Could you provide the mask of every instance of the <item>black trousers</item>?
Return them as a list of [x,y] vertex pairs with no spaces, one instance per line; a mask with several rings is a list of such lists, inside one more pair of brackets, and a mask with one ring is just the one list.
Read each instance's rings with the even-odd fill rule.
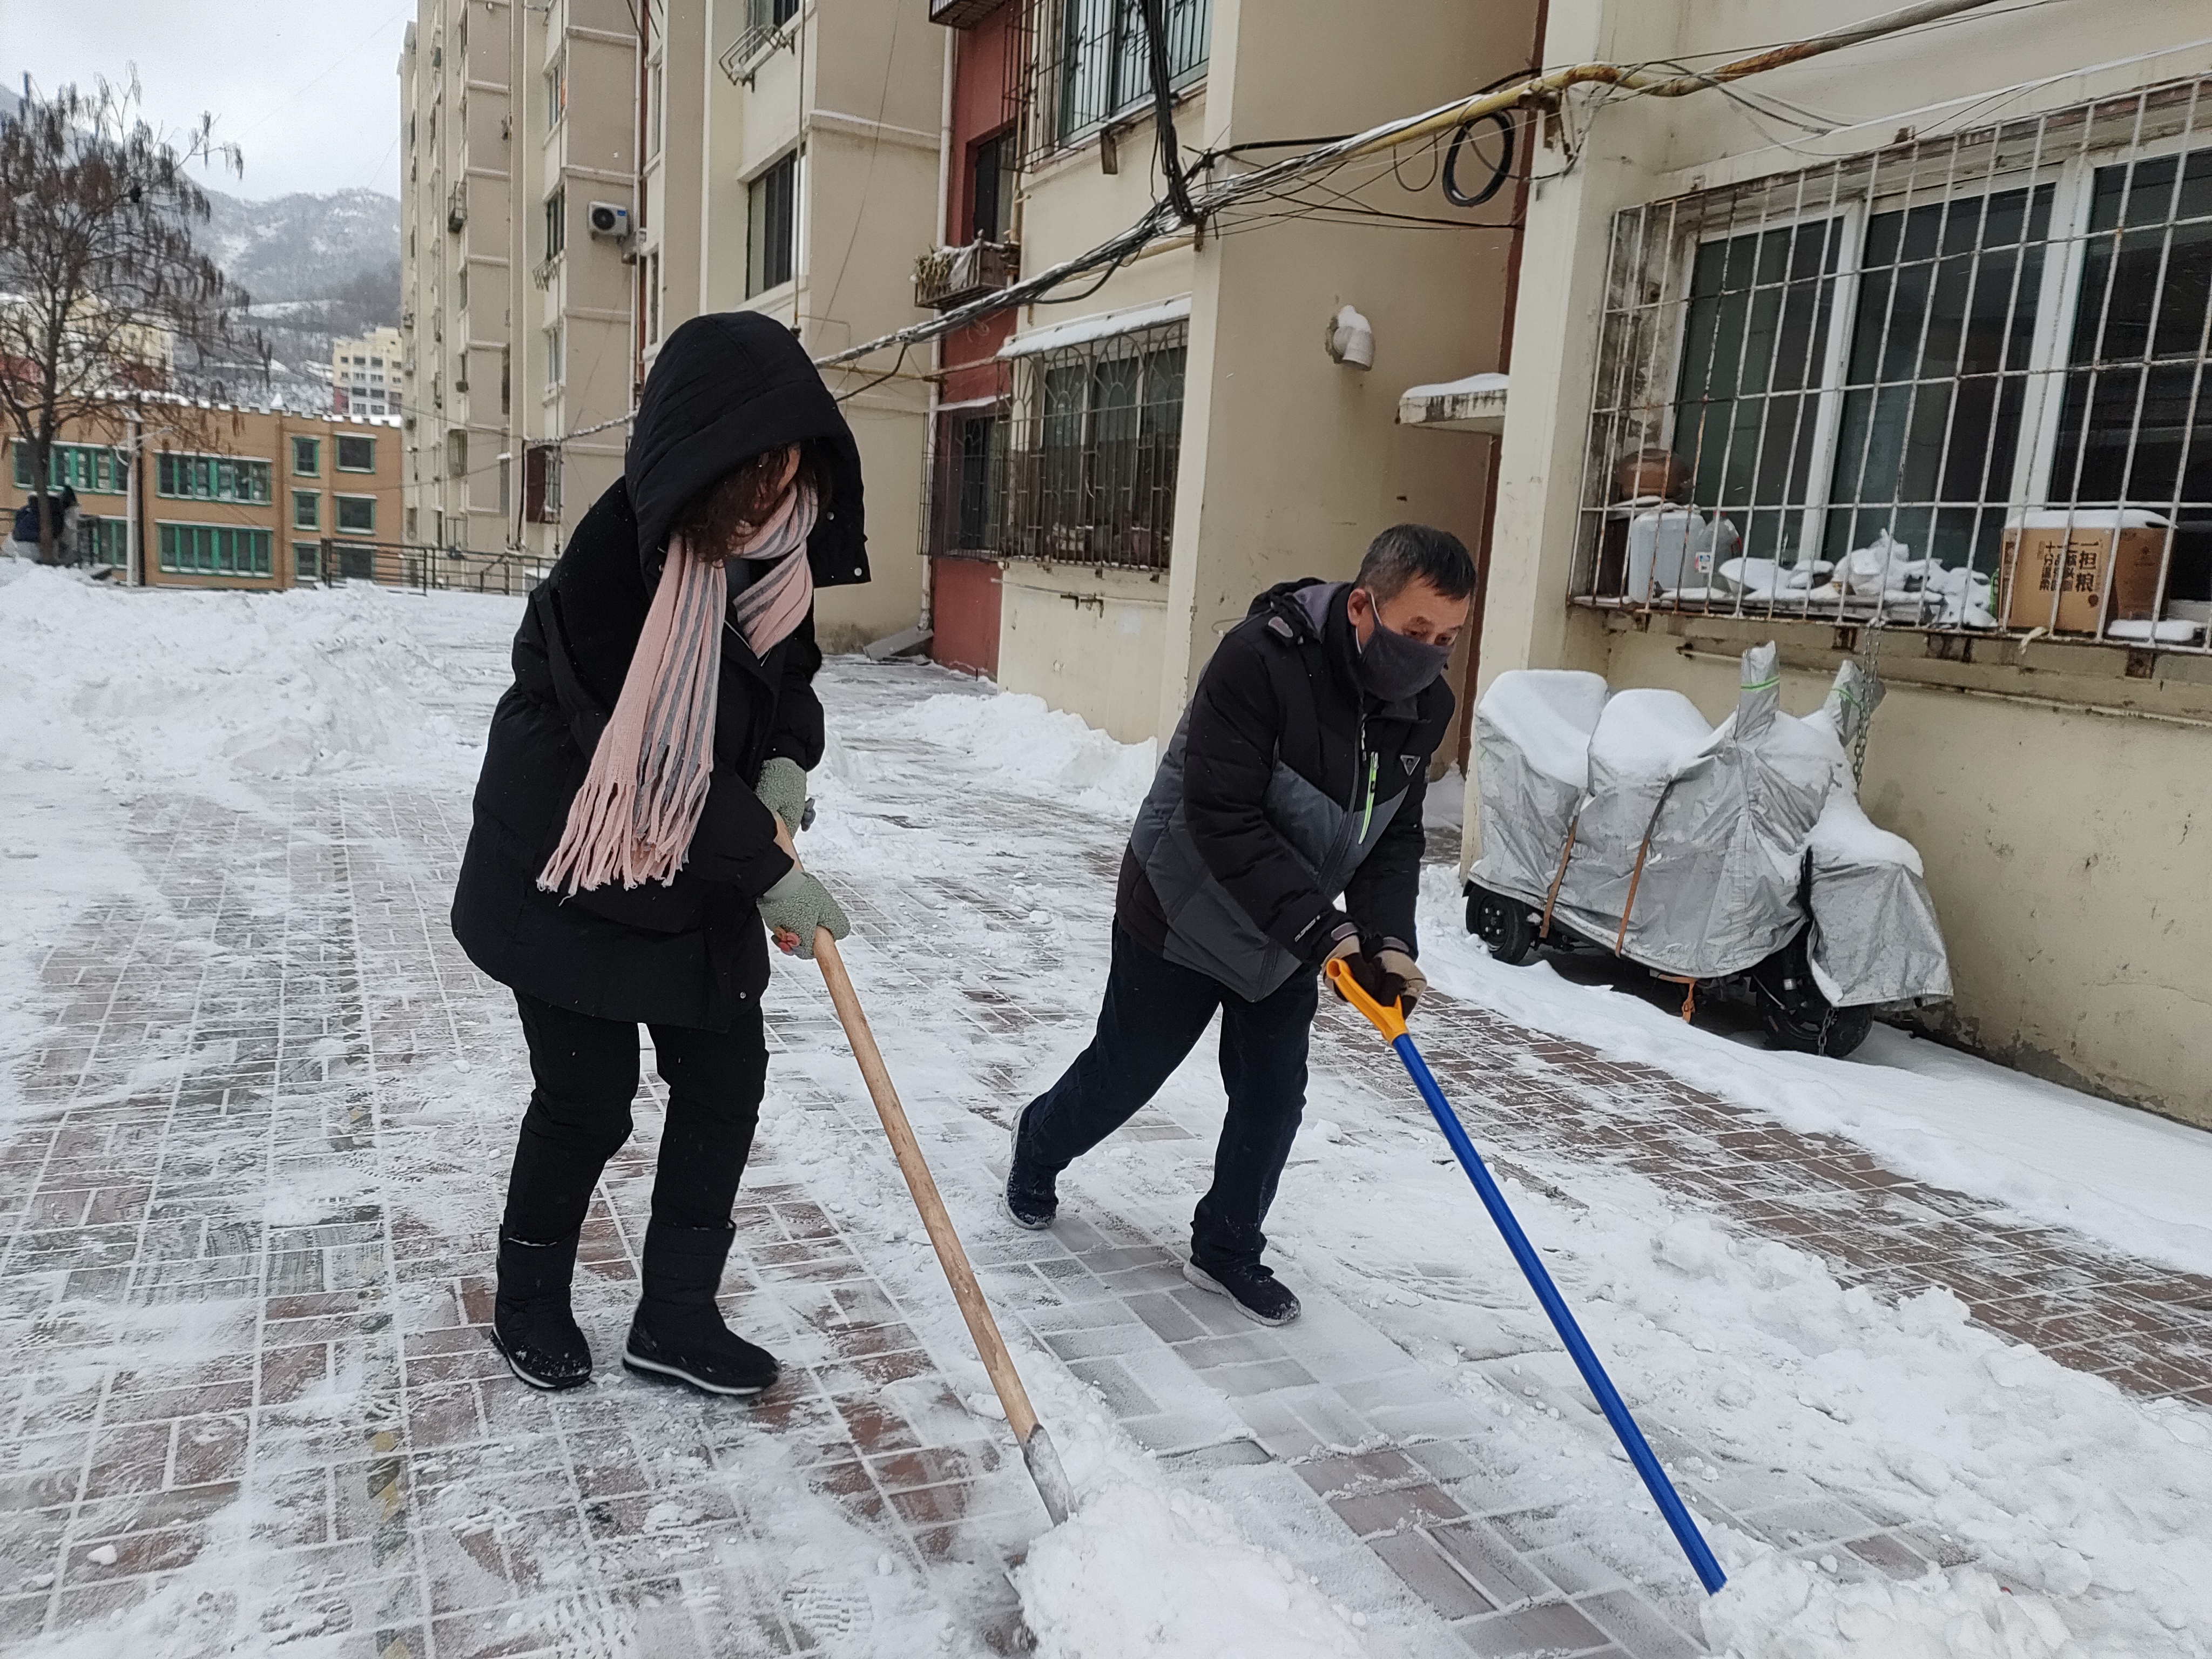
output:
[[[631,1105],[641,1078],[638,1026],[584,1015],[517,994],[535,1085],[520,1129],[502,1224],[507,1236],[534,1243],[562,1238],[580,1228],[604,1165],[632,1133]],[[754,1135],[765,1085],[767,1054],[758,1001],[747,999],[736,1025],[726,1033],[659,1024],[650,1026],[668,1102],[651,1208],[654,1219],[681,1227],[726,1226]]]
[[1105,1139],[1148,1103],[1198,1042],[1218,1007],[1223,1015],[1218,1062],[1229,1099],[1210,1188],[1195,1208],[1192,1255],[1204,1267],[1256,1264],[1267,1243],[1261,1229],[1303,1115],[1310,1025],[1317,1006],[1317,975],[1304,969],[1261,1001],[1246,1001],[1201,972],[1170,963],[1135,941],[1117,924],[1113,930],[1111,969],[1095,1037],[1058,1081],[1032,1103],[1023,1123],[1023,1152],[1054,1175]]

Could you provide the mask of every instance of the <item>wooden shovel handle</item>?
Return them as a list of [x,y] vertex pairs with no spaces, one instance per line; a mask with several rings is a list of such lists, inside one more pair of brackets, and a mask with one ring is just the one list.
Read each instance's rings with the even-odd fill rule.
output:
[[951,1224],[834,941],[825,928],[815,934],[814,951],[840,1021],[851,1044],[870,1094],[947,1279],[1016,1438],[1026,1447],[1037,1430],[1037,1418]]

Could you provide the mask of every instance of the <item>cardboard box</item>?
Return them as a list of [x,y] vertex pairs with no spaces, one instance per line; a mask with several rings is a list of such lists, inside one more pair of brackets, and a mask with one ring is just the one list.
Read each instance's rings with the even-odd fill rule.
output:
[[2095,634],[2110,571],[2109,621],[2153,619],[2159,602],[2159,577],[2168,532],[2163,518],[2141,509],[2041,510],[2019,514],[2004,532],[2001,558],[1999,617],[2007,629],[2048,628],[2057,633]]

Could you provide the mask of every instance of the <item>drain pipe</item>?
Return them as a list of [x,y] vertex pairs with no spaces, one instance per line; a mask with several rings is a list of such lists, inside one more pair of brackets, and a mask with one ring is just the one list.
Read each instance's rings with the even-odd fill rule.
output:
[[[933,629],[934,560],[930,552],[939,503],[938,457],[945,363],[945,335],[933,336],[924,448],[923,521],[924,569],[918,625],[925,631]],[[959,30],[946,28],[943,61],[936,218],[932,233],[939,246],[950,246],[949,216],[951,200],[953,133]]]

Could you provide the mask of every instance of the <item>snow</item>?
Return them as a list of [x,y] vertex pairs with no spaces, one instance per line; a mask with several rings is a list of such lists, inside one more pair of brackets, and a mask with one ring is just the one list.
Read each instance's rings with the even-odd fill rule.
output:
[[1670,778],[1695,759],[1715,737],[1715,731],[1689,698],[1668,689],[1632,688],[1614,693],[1606,703],[1589,741],[1589,757],[1621,777]]
[[1589,741],[1607,702],[1608,687],[1602,676],[1575,670],[1512,670],[1499,675],[1485,692],[1480,705],[1482,716],[1526,756],[1530,765],[1542,774],[1580,789],[1587,787]]
[[[1847,863],[1902,865],[1917,875],[1925,875],[1921,856],[1909,841],[1874,824],[1848,787],[1833,788],[1811,833],[1810,844],[1818,865]],[[1820,729],[1830,731],[1830,743],[1833,735],[1824,719]]]
[[[1770,1480],[1793,1502],[1838,1494],[1956,1540],[1969,1563],[1898,1582],[1713,1527],[1732,1584],[1705,1608],[1707,1649],[1740,1659],[2073,1659],[2203,1655],[2212,1638],[2212,1417],[2181,1403],[2142,1401],[1980,1328],[1941,1289],[1897,1300],[1842,1284],[1817,1256],[1729,1226],[1646,1178],[1538,1144],[1499,1161],[1504,1188],[1640,1419],[1729,1459],[1730,1472],[1661,1446],[1686,1485]],[[350,589],[281,595],[129,592],[52,571],[0,565],[0,800],[11,829],[0,884],[0,1040],[15,1045],[36,994],[29,952],[84,907],[147,885],[121,844],[132,811],[194,793],[262,813],[289,791],[405,781],[465,804],[520,601]],[[1764,1052],[1538,966],[1503,969],[1464,935],[1455,874],[1442,866],[1424,874],[1424,965],[1441,991],[1527,1026],[1650,1063],[1793,1126],[1845,1135],[1894,1168],[2155,1261],[2212,1272],[2212,1138],[1881,1028],[1849,1062]],[[1315,1330],[1350,1329],[1352,1308],[1437,1390],[1480,1419],[1484,1480],[1541,1487],[1564,1556],[1595,1543],[1680,1577],[1662,1531],[1420,1108],[1328,1066],[1323,1034],[1304,1134],[1269,1228]],[[824,871],[881,898],[926,872],[975,874],[975,852],[947,831],[866,814],[896,761],[948,796],[1076,807],[1075,830],[989,870],[1000,909],[948,908],[941,924],[979,986],[1015,987],[1038,1021],[1019,1038],[1019,1082],[1042,1082],[1085,1041],[1103,969],[1111,876],[1085,872],[1080,853],[1112,853],[1156,763],[1152,744],[1121,744],[1039,702],[903,669],[836,664],[824,675],[833,748],[815,780],[828,810],[806,846]],[[1022,1370],[1081,1498],[1068,1524],[1036,1531],[1012,1579],[1046,1659],[1402,1655],[1413,1639],[1353,1612],[1249,1488],[1215,1484],[1139,1450],[1092,1389],[1007,1324]],[[826,1654],[953,1652],[957,1577],[933,1582],[805,1486],[787,1436],[745,1428],[717,1450],[771,1558],[751,1565],[769,1596],[850,1614]],[[337,1652],[337,1638],[252,1583],[278,1514],[249,1492],[171,1589],[44,1653]],[[968,1351],[888,1158],[832,1111],[779,1111],[776,1158],[828,1204],[904,1306],[937,1310],[921,1334],[934,1354]],[[899,968],[906,951],[864,927],[847,952],[921,1127],[932,1102],[961,1098],[986,1056]],[[1069,1206],[1173,1237],[1205,1176],[1204,1143],[1117,1136],[1063,1183]],[[553,1595],[514,1644],[588,1656],[653,1650],[635,1610]],[[526,1079],[513,1056],[469,1071],[434,1061],[443,1110],[503,1127]],[[494,1214],[496,1192],[480,1167],[416,1165],[386,1202]],[[216,1340],[184,1304],[134,1311],[136,1338],[179,1360]],[[852,1085],[850,1056],[830,1043],[778,1052],[778,1087]],[[1620,735],[1693,754],[1708,728],[1631,702]],[[1205,1049],[1162,1103],[1195,1121],[1220,1109]],[[855,718],[848,689],[872,673],[943,689]],[[954,1416],[992,1413],[981,1365],[946,1364]],[[945,1164],[946,1195],[984,1233],[974,1170]],[[324,1194],[271,1190],[265,1213],[308,1224]],[[301,1406],[343,1422],[360,1399],[343,1376]],[[591,1320],[614,1321],[617,1286],[592,1283]],[[1884,833],[1855,819],[1829,828],[1851,847]],[[692,1522],[674,1504],[653,1512],[672,1538]],[[240,1598],[256,1626],[214,1611],[221,1595]],[[797,1278],[771,1293],[793,1299],[827,1292]],[[441,1515],[453,1534],[490,1520]]]
[[999,358],[1012,358],[1083,344],[1189,318],[1192,297],[1186,294],[1163,301],[1081,316],[1013,335],[998,351]]

